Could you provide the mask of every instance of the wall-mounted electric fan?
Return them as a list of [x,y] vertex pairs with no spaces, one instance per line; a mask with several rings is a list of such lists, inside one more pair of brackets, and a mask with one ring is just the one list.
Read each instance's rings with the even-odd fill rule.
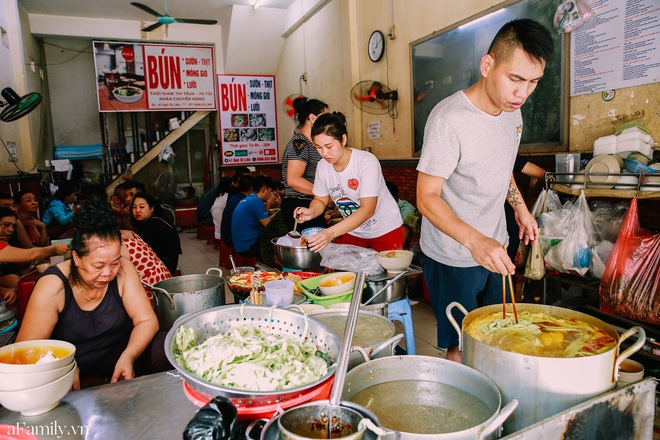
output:
[[285,114],[291,119],[295,119],[296,112],[293,106],[294,101],[299,98],[304,98],[304,95],[298,94],[293,94],[286,97],[282,103],[282,108]]
[[40,94],[35,92],[29,93],[21,97],[12,88],[6,87],[0,93],[7,103],[0,102],[0,107],[5,107],[0,114],[0,119],[4,122],[12,122],[26,115],[35,109],[40,103],[42,98]]
[[396,101],[398,100],[398,94],[397,90],[392,90],[381,82],[368,80],[369,81],[362,81],[354,85],[351,90],[351,99],[355,106],[366,113],[375,114],[389,114],[395,118]]

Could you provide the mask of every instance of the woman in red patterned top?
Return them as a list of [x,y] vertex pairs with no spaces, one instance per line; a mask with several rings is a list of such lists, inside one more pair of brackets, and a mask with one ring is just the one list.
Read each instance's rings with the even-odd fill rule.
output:
[[[130,260],[136,269],[142,282],[149,285],[153,285],[165,279],[171,278],[170,272],[162,261],[148,244],[144,242],[140,236],[131,231],[121,230],[121,234],[123,243],[122,250],[122,255]],[[152,295],[149,287],[145,285],[145,289],[151,301]]]

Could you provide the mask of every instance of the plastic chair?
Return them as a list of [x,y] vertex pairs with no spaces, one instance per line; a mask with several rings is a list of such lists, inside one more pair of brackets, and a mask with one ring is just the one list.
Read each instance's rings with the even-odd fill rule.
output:
[[415,355],[416,351],[411,305],[408,297],[406,297],[396,301],[388,303],[388,319],[400,321],[403,324],[406,349],[407,355]]

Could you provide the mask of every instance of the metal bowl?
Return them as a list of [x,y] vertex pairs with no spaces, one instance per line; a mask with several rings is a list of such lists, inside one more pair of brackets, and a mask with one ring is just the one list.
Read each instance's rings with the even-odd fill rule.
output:
[[322,257],[319,253],[310,251],[306,246],[288,246],[277,244],[279,237],[271,239],[271,242],[274,246],[277,257],[282,267],[289,269],[297,269],[306,270],[320,267]]
[[[250,305],[228,305],[213,308],[192,314],[184,315],[177,320],[167,334],[165,342],[165,350],[167,358],[191,387],[203,393],[215,396],[220,395],[231,399],[235,405],[245,406],[256,405],[292,399],[304,394],[319,384],[332,379],[336,369],[335,364],[342,341],[335,332],[317,320],[292,310]],[[313,342],[319,350],[325,353],[333,364],[325,375],[316,381],[300,387],[268,392],[263,392],[223,387],[209,382],[190,372],[178,363],[176,358],[179,353],[174,340],[179,327],[194,328],[199,344],[212,336],[223,333],[231,328],[247,325],[256,326],[277,335],[293,336]]]

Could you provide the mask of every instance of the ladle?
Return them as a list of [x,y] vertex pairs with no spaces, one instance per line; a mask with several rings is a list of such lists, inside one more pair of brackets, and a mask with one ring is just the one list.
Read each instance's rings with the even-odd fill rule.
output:
[[231,271],[235,273],[237,268],[237,267],[234,260],[233,255],[230,254],[229,257],[232,267],[233,270]]
[[296,231],[298,223],[298,221],[297,216],[294,221],[294,227],[292,231],[288,232],[288,236],[292,238],[297,239],[301,237],[301,235],[300,233]]
[[386,282],[385,286],[384,286],[363,304],[363,306],[365,306],[369,304],[377,297],[388,288],[395,282],[408,273],[408,269],[407,269],[396,275],[396,276]]
[[310,437],[288,431],[288,427],[295,426],[297,419],[302,420],[308,425],[315,419],[327,423],[327,438],[333,438],[333,425],[340,427],[349,419],[356,423],[360,419],[358,428],[353,434],[341,437],[353,439],[361,437],[366,428],[385,433],[357,411],[342,404],[341,399],[346,376],[351,343],[356,326],[365,278],[364,272],[357,272],[356,277],[356,283],[347,318],[346,326],[335,370],[335,375],[329,401],[317,401],[309,403],[287,410],[278,420],[278,425],[281,433],[286,432],[287,438],[306,439]]

